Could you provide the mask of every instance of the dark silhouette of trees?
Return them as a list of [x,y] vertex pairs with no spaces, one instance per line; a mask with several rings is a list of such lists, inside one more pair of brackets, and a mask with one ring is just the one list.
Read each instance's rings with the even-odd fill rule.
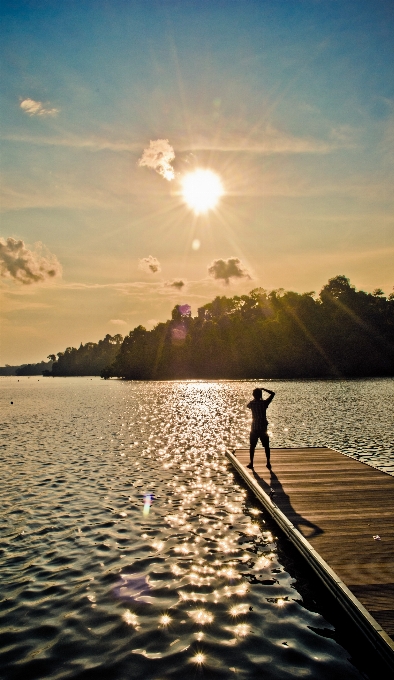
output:
[[6,365],[2,367],[0,367],[0,376],[7,376],[16,375],[16,371],[21,367],[19,366],[12,366],[8,364],[4,364]]
[[170,319],[149,331],[139,325],[123,339],[121,335],[108,335],[97,343],[89,342],[48,357],[49,363],[3,368],[21,375],[82,376],[100,375],[105,378],[115,377],[136,380],[201,378],[300,378],[394,376],[394,292],[386,298],[379,287],[371,293],[357,290],[344,275],[339,275],[329,280],[317,296],[314,292],[298,293],[281,289],[269,291],[257,287],[247,295],[229,297],[220,296],[199,308],[194,318],[188,305],[175,306]]
[[107,334],[104,339],[97,343],[89,342],[84,345],[82,343],[78,349],[71,347],[66,348],[66,351],[57,353],[57,360],[54,355],[50,355],[49,359],[54,359],[51,373],[45,375],[60,376],[85,376],[100,375],[104,368],[113,362],[121,346],[123,340],[122,336],[118,334],[114,336]]
[[15,374],[19,376],[24,376],[43,375],[43,373],[51,370],[53,362],[51,360],[47,362],[43,361],[39,363],[33,364],[26,364],[21,366],[16,369]]
[[0,367],[0,376],[11,376],[9,375],[28,376],[41,375],[45,372],[50,371],[52,366],[52,362],[51,360],[47,362],[43,361],[35,364],[24,364],[16,366],[11,366],[7,364],[3,367]]
[[394,296],[385,297],[381,290],[377,289],[371,294],[356,290],[344,275],[331,278],[316,297],[313,291],[301,294],[281,289],[268,292],[261,288],[253,290],[249,295],[216,298],[199,309],[196,317],[192,318],[188,306],[175,306],[171,320],[157,325],[151,332],[140,326],[126,336],[112,365],[108,365],[102,373],[103,378],[114,376],[130,379],[217,378],[253,378],[261,376],[282,378],[386,376],[394,374]]

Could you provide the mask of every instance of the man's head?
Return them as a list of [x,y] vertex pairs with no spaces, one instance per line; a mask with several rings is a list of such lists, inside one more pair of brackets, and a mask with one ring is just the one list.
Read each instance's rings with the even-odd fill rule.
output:
[[262,398],[262,389],[260,388],[255,388],[253,391],[253,397],[257,400],[263,399]]

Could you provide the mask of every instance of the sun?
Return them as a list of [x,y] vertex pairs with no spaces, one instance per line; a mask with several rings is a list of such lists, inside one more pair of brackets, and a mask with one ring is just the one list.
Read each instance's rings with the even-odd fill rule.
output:
[[181,182],[182,186],[182,195],[187,205],[197,213],[203,213],[215,207],[224,193],[224,189],[221,181],[218,175],[211,170],[203,169],[198,169],[185,175]]

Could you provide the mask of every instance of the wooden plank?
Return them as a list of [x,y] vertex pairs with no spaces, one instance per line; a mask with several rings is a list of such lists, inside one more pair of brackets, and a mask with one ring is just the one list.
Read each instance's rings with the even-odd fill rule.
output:
[[256,449],[253,472],[245,467],[249,460],[249,450],[239,449],[227,454],[234,466],[331,591],[394,670],[394,477],[331,449],[324,448],[271,449],[272,471],[267,470],[264,451]]

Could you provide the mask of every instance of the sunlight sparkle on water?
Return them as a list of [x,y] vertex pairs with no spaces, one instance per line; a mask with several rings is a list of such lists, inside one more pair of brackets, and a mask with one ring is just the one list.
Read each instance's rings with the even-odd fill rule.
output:
[[248,604],[239,604],[232,607],[231,607],[229,611],[230,615],[235,617],[240,615],[243,614],[247,613],[249,606]]
[[138,628],[138,619],[137,615],[133,613],[129,610],[126,610],[123,615],[122,617],[125,622],[129,625],[131,625],[136,628]]
[[257,570],[263,569],[271,565],[271,560],[268,559],[264,556],[262,556],[258,558],[254,566],[254,569]]
[[160,619],[160,623],[164,626],[169,625],[172,620],[170,616],[167,614],[163,614]]
[[247,636],[250,631],[250,626],[246,624],[238,624],[238,625],[234,627],[233,631],[235,635],[239,637],[243,637]]
[[235,594],[240,595],[245,595],[248,591],[248,585],[245,583],[244,583],[234,590]]
[[[233,677],[233,672],[246,680],[267,675],[276,680],[295,673],[288,647],[302,652],[297,659],[297,674],[320,680],[333,676],[361,680],[337,642],[313,631],[327,627],[317,605],[308,611],[294,585],[294,574],[281,562],[278,548],[287,549],[276,535],[257,500],[251,501],[226,461],[221,447],[247,435],[250,422],[245,407],[251,392],[251,383],[178,381],[154,383],[141,381],[93,383],[70,377],[67,381],[48,383],[48,401],[42,402],[44,383],[40,381],[40,394],[26,393],[23,411],[33,423],[39,409],[46,418],[37,421],[36,443],[26,452],[26,434],[9,415],[10,456],[5,449],[2,471],[6,482],[12,482],[16,495],[9,499],[10,490],[4,491],[6,503],[12,500],[10,522],[26,528],[21,541],[10,540],[9,548],[22,560],[20,572],[13,569],[18,595],[8,595],[15,612],[13,621],[8,611],[3,617],[3,627],[18,626],[18,615],[23,607],[26,634],[20,638],[19,655],[37,630],[36,607],[25,609],[25,596],[46,597],[48,572],[53,574],[53,550],[41,551],[42,576],[33,568],[34,583],[26,584],[23,579],[29,571],[39,528],[48,531],[48,521],[56,528],[56,548],[60,558],[73,559],[75,574],[63,569],[56,571],[57,594],[44,602],[48,616],[61,633],[62,622],[56,611],[60,603],[68,615],[80,610],[78,637],[67,660],[59,657],[55,645],[45,651],[45,664],[55,669],[68,663],[71,676],[78,665],[94,664],[97,677],[104,677],[109,658],[124,665],[124,676],[145,680],[147,673],[156,678],[187,675],[177,659],[196,675]],[[289,444],[283,437],[284,417],[299,424],[300,392],[305,412],[321,388],[323,409],[350,391],[348,406],[356,388],[366,394],[361,403],[368,405],[370,383],[346,383],[346,389],[336,383],[279,383],[285,393],[283,418],[277,407],[278,444]],[[13,515],[27,482],[17,465],[9,479],[16,453],[34,483],[25,515]],[[127,475],[117,447],[126,444],[126,428],[140,448],[127,457]],[[332,419],[324,425],[325,410],[319,411],[319,430],[311,433],[311,446],[325,433],[331,446]],[[104,435],[96,454],[92,449],[90,420],[98,436]],[[110,625],[103,644],[91,644],[96,631]],[[106,467],[102,462],[112,438],[114,454]],[[76,540],[69,541],[70,517],[76,518]],[[272,641],[266,656],[259,647],[258,639]],[[30,676],[28,656],[20,676]],[[192,220],[193,227],[202,229],[204,220]],[[86,464],[88,460],[90,484],[86,485]],[[82,590],[87,607],[79,607]],[[81,427],[75,430],[75,418],[81,418]],[[7,570],[10,552],[2,558]],[[42,430],[51,433],[42,440]],[[146,503],[149,516],[142,515]],[[48,410],[54,398],[54,411]],[[49,510],[59,504],[55,514]]]
[[164,548],[164,542],[160,540],[157,540],[152,543],[152,547],[159,552]]
[[212,622],[214,617],[211,613],[203,609],[199,609],[199,610],[188,611],[190,617],[197,623],[201,625],[204,625]]
[[192,657],[191,661],[198,664],[203,664],[205,660],[205,655],[201,653],[197,653],[194,657]]

